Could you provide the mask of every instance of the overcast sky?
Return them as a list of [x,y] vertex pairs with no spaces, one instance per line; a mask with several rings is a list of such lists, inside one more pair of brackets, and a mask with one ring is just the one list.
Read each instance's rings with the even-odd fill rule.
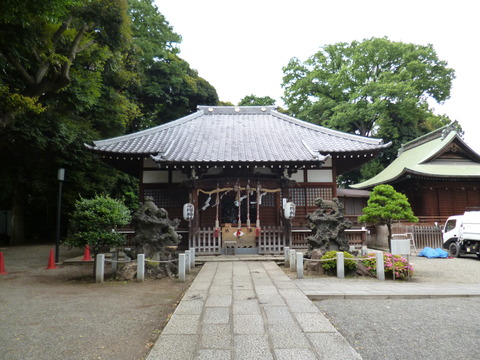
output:
[[434,105],[436,113],[445,114],[460,123],[465,131],[465,141],[476,150],[480,152],[480,132],[477,87],[480,83],[479,54],[480,19],[476,2],[469,0],[414,0],[391,1],[387,0],[338,0],[334,1],[310,0],[244,0],[240,1],[224,0],[155,0],[157,7],[173,28],[183,39],[180,45],[181,55],[198,73],[215,87],[221,100],[236,104],[246,95],[268,96],[277,99],[277,105],[281,105],[283,68],[293,56],[303,61],[319,50],[323,45],[386,36],[391,40],[423,45],[432,44],[440,59],[446,61],[456,72],[450,99],[443,105]]

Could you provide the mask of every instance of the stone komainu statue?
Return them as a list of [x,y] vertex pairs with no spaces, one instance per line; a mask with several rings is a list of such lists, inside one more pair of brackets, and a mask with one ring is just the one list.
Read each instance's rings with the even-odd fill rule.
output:
[[332,250],[339,251],[349,251],[349,242],[345,235],[344,231],[352,226],[351,222],[344,217],[344,208],[337,198],[330,200],[325,200],[321,198],[316,198],[315,203],[319,208],[312,213],[307,215],[308,226],[312,230],[312,234],[308,236],[306,240],[310,250],[320,250],[322,254]]
[[176,231],[180,222],[179,218],[171,221],[168,217],[168,213],[165,209],[156,207],[151,197],[146,197],[144,203],[132,217],[132,223],[135,229],[135,235],[133,239],[135,246],[135,252],[138,254],[143,253],[148,258],[158,258],[165,251],[165,247],[178,245],[182,237]]

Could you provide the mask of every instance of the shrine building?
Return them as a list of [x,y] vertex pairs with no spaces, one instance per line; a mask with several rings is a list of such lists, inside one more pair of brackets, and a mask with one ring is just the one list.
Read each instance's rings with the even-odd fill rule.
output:
[[377,175],[366,181],[350,186],[355,189],[370,190],[378,184],[390,184],[398,191],[406,195],[416,216],[418,216],[422,223],[431,224],[438,223],[442,225],[449,216],[461,214],[469,210],[480,210],[480,155],[466,144],[458,130],[456,122],[433,131],[403,145],[400,149],[397,157],[390,165]]
[[107,163],[140,179],[139,198],[152,197],[155,204],[167,210],[170,218],[181,218],[179,229],[184,247],[195,247],[198,254],[246,253],[274,254],[283,253],[285,246],[292,246],[296,234],[307,234],[306,214],[316,210],[314,200],[319,197],[330,200],[337,196],[336,177],[359,167],[375,157],[391,143],[384,144],[382,140],[360,136],[333,130],[287,116],[270,106],[221,107],[199,106],[197,112],[171,122],[142,131],[110,139],[95,141],[87,147]]

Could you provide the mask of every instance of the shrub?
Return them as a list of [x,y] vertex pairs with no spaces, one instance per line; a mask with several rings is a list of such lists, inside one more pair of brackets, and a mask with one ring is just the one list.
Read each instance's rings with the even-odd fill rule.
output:
[[[393,255],[390,253],[384,253],[384,257],[385,275],[393,278],[393,274],[395,270],[395,278],[404,279],[408,277],[408,273],[413,276],[414,271],[412,266],[408,264],[407,260],[399,255]],[[377,275],[376,256],[375,252],[368,254],[368,258],[362,261],[363,264],[370,273],[375,276]]]
[[119,246],[125,242],[125,236],[117,233],[113,230],[118,226],[123,226],[128,224],[131,218],[129,209],[120,201],[111,198],[107,196],[97,196],[92,199],[81,199],[76,202],[75,209],[71,217],[70,229],[70,233],[65,242],[66,245],[83,248],[88,244],[95,255],[104,247]]
[[[336,256],[337,251],[328,251],[323,255],[321,259],[324,260],[333,259],[331,260],[322,262],[322,268],[326,270],[331,270],[336,269],[337,265]],[[354,257],[353,255],[347,252],[343,252],[344,256],[344,267],[346,272],[352,271],[356,269],[357,266],[355,261],[353,260],[347,260],[349,259],[353,259]]]

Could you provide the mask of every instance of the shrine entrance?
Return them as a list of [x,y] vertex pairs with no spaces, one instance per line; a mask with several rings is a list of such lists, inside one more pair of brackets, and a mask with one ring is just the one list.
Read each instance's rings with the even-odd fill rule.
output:
[[[259,254],[270,249],[270,243],[275,239],[275,244],[284,245],[278,232],[282,232],[282,225],[279,216],[281,189],[276,182],[268,181],[268,187],[262,187],[260,181],[255,180],[255,185],[250,186],[251,182],[247,178],[233,183],[219,183],[216,188],[205,188],[195,190],[198,194],[198,228],[193,234],[195,239],[193,244],[200,252],[226,254]],[[268,239],[268,245],[264,242]]]

